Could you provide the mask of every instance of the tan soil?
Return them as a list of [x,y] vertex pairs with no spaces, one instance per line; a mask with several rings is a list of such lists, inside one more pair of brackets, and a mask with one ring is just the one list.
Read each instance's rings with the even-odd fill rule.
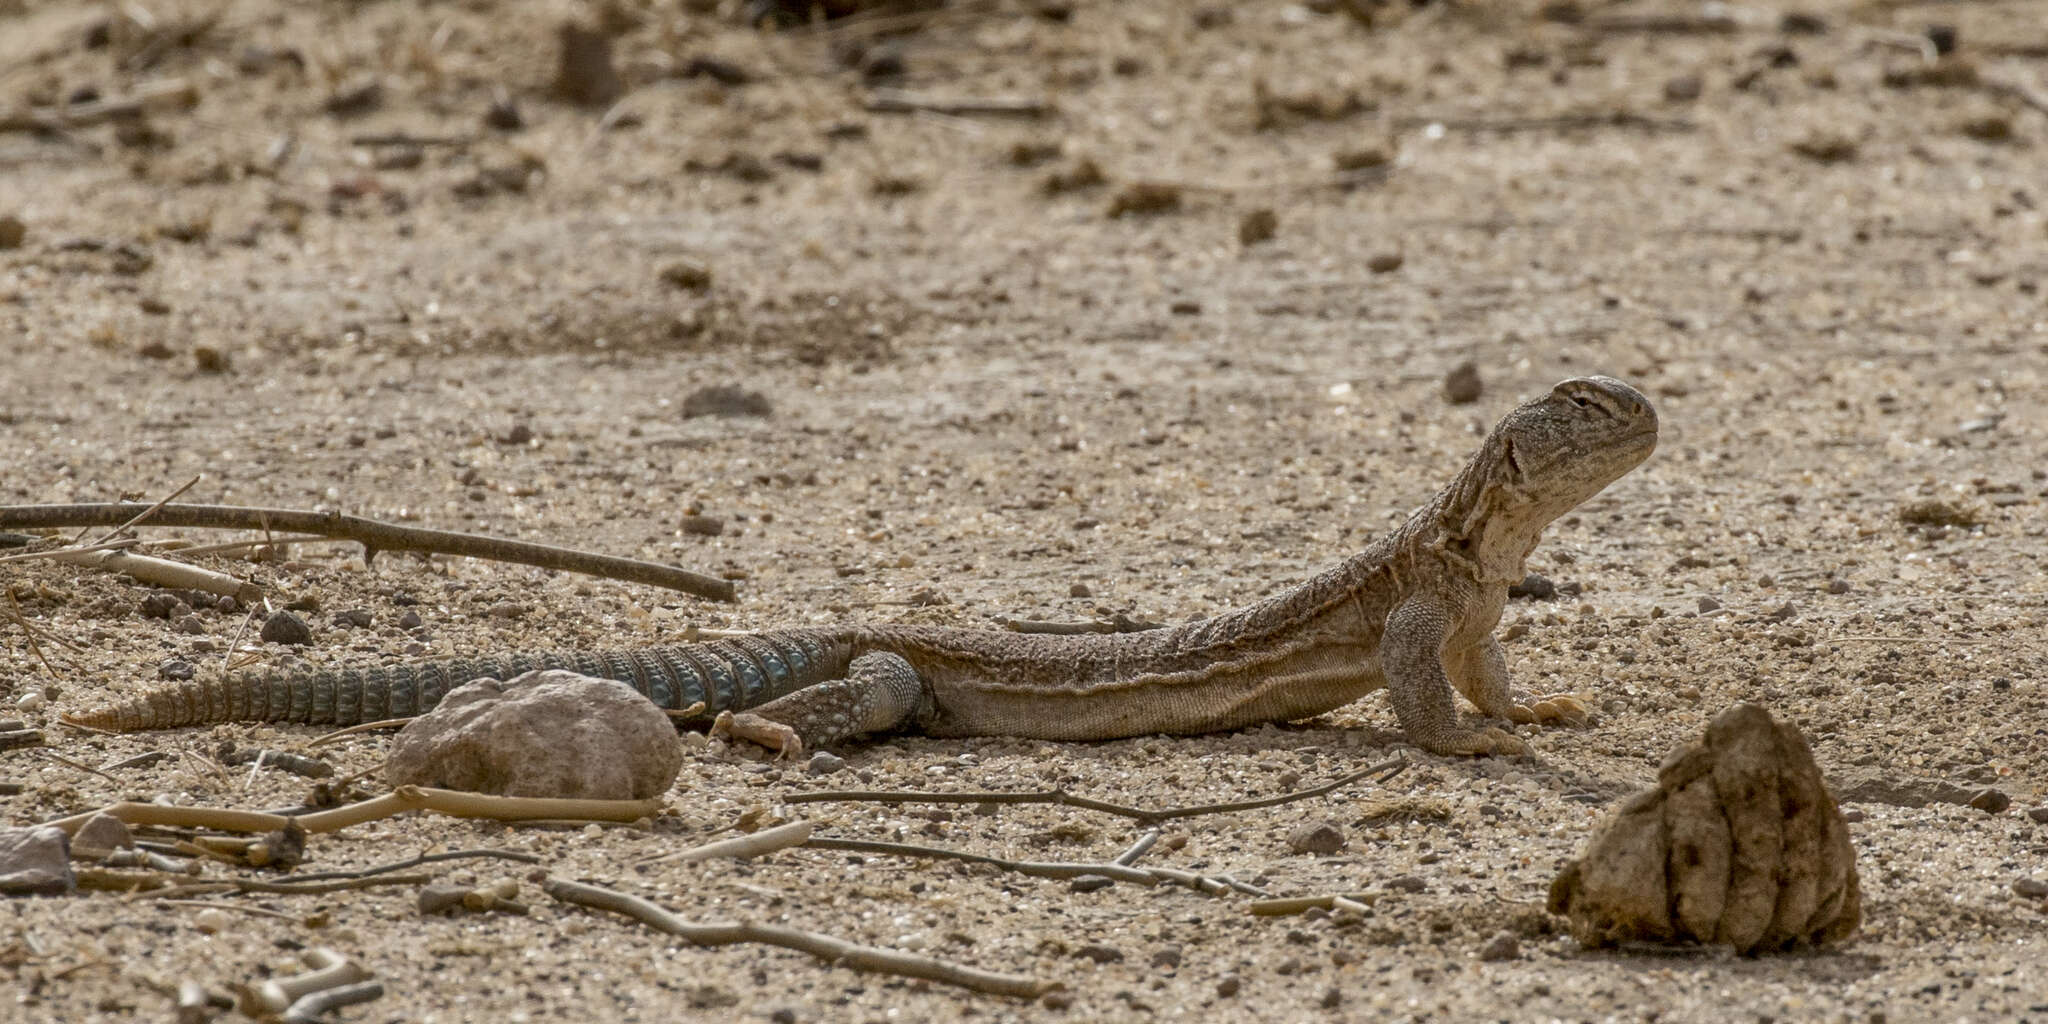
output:
[[[203,935],[199,908],[97,895],[0,903],[0,1019],[164,1021],[176,980],[226,986],[297,968],[297,949],[330,945],[375,969],[387,995],[340,1020],[1458,1019],[1997,1020],[2047,1017],[2048,909],[2012,885],[2047,875],[2048,829],[2023,813],[2048,799],[2042,584],[2047,115],[1979,85],[1883,84],[1921,59],[1865,31],[1952,22],[1978,75],[2048,91],[2037,3],[1814,5],[1825,34],[1781,34],[1771,11],[1730,34],[1607,32],[1548,21],[1514,3],[1384,9],[1376,29],[1293,5],[1076,4],[1065,24],[1006,2],[948,14],[890,41],[861,28],[760,37],[697,5],[617,8],[624,103],[610,120],[551,98],[562,3],[154,4],[155,34],[124,23],[88,49],[97,6],[0,0],[0,104],[42,103],[180,75],[201,99],[134,127],[0,134],[0,210],[27,230],[0,258],[0,503],[156,497],[203,473],[187,500],[340,510],[668,561],[741,579],[738,606],[512,566],[306,546],[287,564],[208,563],[320,605],[309,659],[326,662],[673,636],[688,625],[1204,616],[1259,597],[1362,545],[1438,487],[1498,413],[1567,374],[1613,372],[1656,399],[1666,428],[1656,457],[1550,532],[1531,566],[1581,594],[1509,606],[1510,662],[1530,690],[1589,693],[1601,714],[1590,728],[1542,730],[1534,762],[1432,758],[1405,747],[1383,698],[1285,728],[1083,745],[897,738],[842,749],[850,770],[824,778],[712,749],[695,755],[654,830],[547,831],[413,817],[313,840],[308,871],[486,845],[537,852],[553,871],[652,896],[688,918],[775,921],[1068,983],[1064,1009],[861,974],[758,946],[700,951],[526,890],[532,915],[421,919],[411,889],[222,900],[276,911]],[[1721,709],[1746,699],[1800,725],[1851,812],[1869,923],[1847,949],[1751,961],[1711,952],[1580,952],[1540,910],[1546,884],[1601,812]],[[1145,863],[1224,871],[1281,895],[1395,888],[1366,920],[1251,917],[1244,899],[1120,885],[1091,893],[991,870],[796,849],[756,863],[643,864],[806,788],[1064,789],[1123,802],[1178,804],[1284,792],[1396,752],[1416,763],[1389,788],[1176,824]],[[214,669],[241,616],[199,612],[194,635],[136,610],[149,588],[44,562],[4,570],[55,674],[5,625],[0,693],[50,733],[50,751],[0,754],[5,823],[26,824],[126,797],[251,808],[295,804],[304,781],[213,764],[221,739],[299,749],[319,728],[239,726],[106,738],[56,728],[54,715],[152,684],[166,658]],[[811,804],[821,831],[1045,860],[1108,859],[1136,837],[1129,823],[1068,809],[956,810]],[[953,96],[1050,95],[1048,119],[865,113],[861,76],[834,55],[857,42],[897,50],[906,88]],[[475,139],[384,169],[351,136],[398,131]],[[768,418],[682,417],[684,398],[712,384],[762,391]],[[1187,185],[1175,209],[1106,218],[1113,196],[1142,180]],[[2012,809],[1897,805],[1932,783],[2003,790]],[[322,103],[366,72],[384,76],[380,108],[343,120]],[[1288,833],[1327,820],[1349,841],[1332,856],[1290,853]],[[495,86],[514,95],[530,127],[509,136],[481,126]],[[1442,376],[1471,358],[1486,385],[1476,405],[1446,405]],[[387,740],[363,735],[327,750],[344,772],[374,768]],[[753,84],[670,75],[700,55],[734,62]],[[485,882],[520,871],[487,860],[442,867],[443,880]],[[1900,511],[1936,498],[1977,513],[1978,525]],[[1587,125],[1503,120],[1621,111],[1637,119]],[[1273,239],[1242,247],[1241,219],[1273,209]],[[162,27],[216,9],[221,20],[185,42]],[[1500,931],[1519,935],[1518,959],[1478,959]],[[681,529],[688,510],[724,520],[716,537]],[[154,749],[176,755],[146,767],[96,769]],[[1056,146],[1054,159],[1019,167],[1017,146]],[[1691,74],[1698,99],[1667,99],[1666,82]]]

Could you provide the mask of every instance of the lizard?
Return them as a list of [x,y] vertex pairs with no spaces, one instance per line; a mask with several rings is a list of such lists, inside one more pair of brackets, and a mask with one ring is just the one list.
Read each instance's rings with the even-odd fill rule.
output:
[[1529,700],[1513,690],[1494,629],[1543,529],[1645,460],[1656,446],[1658,421],[1649,399],[1620,380],[1591,375],[1569,379],[1504,415],[1448,484],[1395,529],[1311,578],[1241,609],[1172,627],[1127,633],[1054,635],[947,626],[887,624],[784,628],[696,643],[428,660],[384,666],[257,671],[187,681],[69,717],[80,725],[122,731],[239,721],[351,724],[422,714],[462,682],[553,667],[623,681],[665,709],[693,709],[685,718],[792,756],[870,733],[910,730],[939,737],[993,735],[1080,741],[1158,734],[1192,734],[1315,717],[1384,688],[1408,741],[1440,755],[1525,755],[1531,748],[1507,728],[1467,726],[1457,712],[1454,691],[1490,718],[1521,725],[1585,720],[1585,708],[1570,694]]

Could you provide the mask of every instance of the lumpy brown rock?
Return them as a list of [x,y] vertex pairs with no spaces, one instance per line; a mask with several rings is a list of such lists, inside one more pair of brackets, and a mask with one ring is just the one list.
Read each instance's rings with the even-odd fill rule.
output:
[[1569,917],[1574,936],[1590,947],[1630,941],[1720,943],[1747,955],[1838,942],[1853,934],[1860,922],[1860,896],[1847,826],[1797,728],[1775,722],[1762,707],[1742,703],[1718,715],[1701,738],[1674,751],[1660,767],[1658,786],[1633,796],[1618,808],[1550,885],[1550,910]]
[[515,796],[602,799],[647,799],[667,791],[681,769],[682,749],[674,728],[660,709],[625,683],[558,670],[528,672],[505,683],[485,677],[452,689],[435,708],[406,726],[396,738],[386,771],[388,782]]

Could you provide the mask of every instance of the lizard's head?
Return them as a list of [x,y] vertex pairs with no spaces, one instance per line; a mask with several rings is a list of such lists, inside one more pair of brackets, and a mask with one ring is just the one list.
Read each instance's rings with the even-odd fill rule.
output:
[[1554,519],[1587,500],[1646,459],[1656,446],[1658,419],[1649,401],[1632,387],[1608,376],[1570,378],[1556,385],[1546,396],[1524,403],[1507,414],[1491,432],[1448,494],[1441,512],[1453,545],[1484,565],[1487,573],[1514,573],[1543,528]]

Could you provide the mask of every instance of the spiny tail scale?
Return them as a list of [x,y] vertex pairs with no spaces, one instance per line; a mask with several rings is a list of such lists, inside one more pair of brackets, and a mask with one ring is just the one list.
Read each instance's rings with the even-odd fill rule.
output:
[[506,681],[527,671],[557,669],[625,682],[666,710],[681,710],[702,702],[705,715],[753,707],[798,689],[842,675],[852,654],[845,638],[823,631],[796,630],[725,638],[705,643],[625,649],[531,652],[375,666],[243,672],[223,679],[193,679],[66,718],[69,722],[119,732],[232,722],[285,722],[344,725],[417,715],[434,707],[451,689],[484,676]]

